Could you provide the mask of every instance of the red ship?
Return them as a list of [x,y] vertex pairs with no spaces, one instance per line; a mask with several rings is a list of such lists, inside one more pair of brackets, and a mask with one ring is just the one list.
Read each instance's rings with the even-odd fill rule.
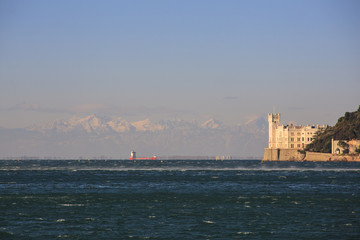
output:
[[136,152],[134,151],[131,152],[130,160],[157,160],[157,156],[155,154],[153,157],[147,158],[137,158],[136,156]]

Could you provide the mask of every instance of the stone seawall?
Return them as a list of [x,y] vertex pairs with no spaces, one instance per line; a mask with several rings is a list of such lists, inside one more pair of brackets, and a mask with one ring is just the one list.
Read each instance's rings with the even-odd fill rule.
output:
[[338,155],[327,153],[307,152],[303,153],[299,151],[296,149],[273,149],[265,148],[263,161],[339,161],[356,162],[360,162],[360,156],[350,156]]
[[264,157],[263,160],[266,161],[303,161],[305,157],[305,154],[301,154],[298,150],[294,149],[272,149],[266,148],[264,153]]
[[331,161],[331,160],[333,156],[332,154],[328,153],[324,153],[310,152],[306,152],[306,155],[305,160],[308,161]]

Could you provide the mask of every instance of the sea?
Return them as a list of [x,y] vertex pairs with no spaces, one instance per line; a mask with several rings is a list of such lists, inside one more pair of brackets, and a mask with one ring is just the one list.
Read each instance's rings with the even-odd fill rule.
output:
[[141,160],[134,161],[126,160],[0,160],[0,239],[203,239],[360,239],[360,163],[342,162],[262,162],[258,160]]

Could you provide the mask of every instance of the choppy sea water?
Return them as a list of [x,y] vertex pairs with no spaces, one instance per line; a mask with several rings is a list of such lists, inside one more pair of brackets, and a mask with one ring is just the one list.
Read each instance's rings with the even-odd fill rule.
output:
[[151,161],[59,160],[33,160],[21,161],[0,161],[0,239],[360,239],[360,163],[311,163],[246,161],[242,160],[212,161],[205,160],[191,161]]

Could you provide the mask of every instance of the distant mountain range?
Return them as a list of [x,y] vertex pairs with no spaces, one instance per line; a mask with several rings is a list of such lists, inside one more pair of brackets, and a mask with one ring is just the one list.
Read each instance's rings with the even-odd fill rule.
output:
[[211,119],[199,124],[195,121],[173,120],[154,122],[148,119],[133,122],[127,121],[120,117],[107,118],[94,115],[83,117],[75,116],[67,120],[57,120],[46,124],[24,129],[10,129],[0,128],[0,158],[27,156],[47,157],[52,158],[56,157],[67,158],[93,158],[103,157],[119,159],[127,158],[132,149],[136,150],[139,156],[151,156],[155,154],[162,156],[205,156],[230,155],[243,158],[250,157],[261,157],[267,142],[267,123],[264,117],[254,119],[244,124],[233,126],[227,126],[218,121]]

